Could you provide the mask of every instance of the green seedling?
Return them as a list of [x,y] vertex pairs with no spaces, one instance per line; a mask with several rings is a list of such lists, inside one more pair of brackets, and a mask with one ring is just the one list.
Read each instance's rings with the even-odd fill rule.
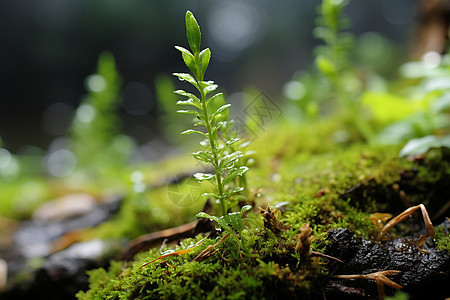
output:
[[323,0],[319,7],[320,15],[317,19],[318,24],[314,32],[316,37],[324,42],[324,44],[316,48],[316,64],[318,69],[330,83],[342,108],[345,109],[352,122],[366,141],[370,141],[374,135],[373,130],[369,124],[360,115],[359,104],[357,100],[360,97],[361,89],[356,87],[360,85],[359,78],[355,75],[349,58],[354,46],[354,38],[352,34],[343,30],[349,27],[349,20],[343,17],[342,11],[349,2],[348,0],[339,1],[331,0]]
[[99,55],[97,71],[86,78],[86,88],[89,93],[82,101],[80,105],[77,109],[70,130],[70,138],[69,147],[75,156],[77,161],[77,169],[82,170],[88,175],[96,179],[109,176],[113,177],[117,177],[117,170],[120,170],[127,162],[130,156],[134,146],[132,140],[127,136],[121,134],[120,121],[118,115],[119,110],[122,103],[120,96],[121,83],[122,81],[116,66],[115,60],[112,54],[108,52],[104,52]]
[[[177,111],[183,114],[192,114],[195,118],[194,128],[203,128],[203,131],[196,129],[188,129],[181,134],[197,134],[205,138],[201,143],[206,149],[191,154],[198,160],[213,166],[215,173],[196,173],[194,176],[197,181],[202,182],[207,181],[214,185],[217,190],[213,193],[206,193],[202,196],[214,198],[219,205],[222,216],[220,218],[201,213],[196,216],[212,219],[217,222],[222,228],[233,236],[242,247],[241,242],[232,228],[241,233],[242,229],[240,218],[243,212],[227,214],[231,207],[230,196],[241,192],[245,189],[237,183],[236,179],[248,171],[248,167],[242,165],[238,162],[244,155],[242,151],[235,151],[234,147],[240,140],[236,137],[230,137],[227,131],[228,127],[228,110],[231,105],[226,103],[222,93],[218,93],[208,96],[219,87],[214,82],[203,79],[211,57],[211,52],[209,48],[201,50],[201,34],[199,26],[193,14],[187,10],[186,17],[186,31],[190,50],[178,46],[174,47],[182,53],[182,58],[192,74],[184,73],[173,73],[181,80],[189,83],[197,90],[198,96],[180,89],[174,93],[186,97],[187,100],[177,102],[178,105],[187,106],[191,109]],[[242,210],[246,211],[251,208],[247,206]]]
[[[246,250],[246,246],[243,238],[242,233],[244,229],[242,221],[242,217],[251,209],[251,205],[247,205],[242,207],[240,212],[230,213],[224,216],[220,217],[212,216],[204,212],[198,214],[196,216],[210,219],[216,222],[220,226],[229,234],[230,234],[239,246],[241,250],[242,249]],[[236,234],[233,228],[239,232],[241,238]]]

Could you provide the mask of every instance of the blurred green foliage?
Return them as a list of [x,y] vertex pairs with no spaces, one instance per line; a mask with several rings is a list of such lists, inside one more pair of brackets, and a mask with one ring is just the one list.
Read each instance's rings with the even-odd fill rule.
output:
[[363,85],[356,72],[356,71],[349,58],[353,51],[354,45],[354,36],[347,32],[341,32],[349,26],[349,20],[342,15],[342,10],[348,5],[349,1],[323,0],[320,9],[320,15],[317,20],[319,26],[315,28],[314,32],[317,38],[321,39],[326,44],[316,47],[316,65],[320,72],[329,80],[336,99],[340,104],[340,109],[354,125],[357,128],[364,140],[370,141],[374,135],[372,126],[365,119],[359,107],[359,97],[363,89]]
[[118,116],[121,104],[120,95],[121,80],[115,64],[114,58],[111,53],[105,52],[99,56],[97,72],[87,77],[85,84],[89,93],[82,102],[76,111],[70,131],[70,138],[69,147],[73,152],[76,158],[77,164],[77,170],[82,170],[86,176],[99,180],[105,177],[111,179],[111,173],[115,174],[126,166],[135,147],[133,140],[128,136],[121,134],[120,120]]
[[[401,144],[415,138],[425,138],[422,140],[412,141],[401,155],[424,153],[428,148],[446,146],[446,138],[450,125],[448,113],[450,105],[449,82],[450,76],[449,63],[450,59],[448,55],[442,56],[434,52],[426,53],[421,61],[400,64],[396,46],[381,35],[374,33],[367,33],[357,38],[347,30],[350,26],[350,21],[344,17],[343,11],[350,1],[324,0],[318,8],[317,26],[314,30],[314,35],[325,43],[317,47],[315,52],[317,69],[321,72],[299,72],[284,86],[283,93],[289,106],[295,109],[289,117],[299,116],[304,119],[318,118],[330,115],[341,115],[341,121],[347,126],[339,140],[348,142],[351,137],[349,125],[356,129],[362,139],[369,143],[384,144]],[[393,80],[391,69],[402,75]]]
[[342,32],[350,27],[350,20],[344,17],[342,11],[349,3],[349,1],[324,0],[318,9],[320,14],[316,21],[318,26],[314,30],[314,34],[317,38],[322,40],[325,44],[319,46],[315,49],[316,53],[316,62],[319,69],[322,73],[331,78],[333,78],[337,75],[349,70],[350,66],[350,55],[354,45],[354,35],[348,32]]
[[[231,268],[233,275],[229,281],[238,284],[236,278],[244,273],[241,268],[233,269],[239,259],[235,245],[256,256],[248,260],[249,283],[264,286],[255,276],[267,276],[272,281],[278,265],[273,261],[275,256],[288,255],[290,261],[300,257],[292,252],[298,230],[303,224],[312,223],[315,237],[323,242],[327,231],[332,228],[345,227],[367,237],[375,230],[368,218],[369,214],[389,205],[388,200],[368,198],[353,206],[352,199],[341,199],[348,190],[361,186],[380,188],[387,194],[392,193],[392,187],[402,179],[399,170],[411,170],[416,163],[395,157],[401,145],[410,140],[400,152],[400,156],[424,154],[431,148],[450,147],[450,57],[432,53],[426,54],[422,61],[405,64],[401,68],[403,77],[390,84],[376,72],[384,73],[388,67],[377,67],[377,57],[370,54],[371,47],[380,44],[379,53],[393,46],[378,35],[366,36],[364,42],[345,31],[350,23],[342,14],[349,1],[323,0],[319,10],[318,26],[313,33],[325,43],[316,49],[316,66],[320,72],[299,72],[284,88],[285,97],[296,102],[296,110],[284,109],[289,117],[297,118],[296,123],[278,122],[271,128],[265,128],[252,148],[230,133],[235,123],[229,120],[229,107],[222,92],[208,98],[207,94],[218,88],[212,81],[203,81],[211,56],[210,49],[200,50],[200,30],[192,14],[186,13],[187,36],[191,51],[177,46],[192,74],[180,73],[174,74],[198,90],[199,96],[180,90],[175,93],[187,97],[186,101],[177,101],[171,79],[161,74],[155,83],[161,117],[159,121],[170,144],[180,144],[179,133],[188,124],[174,113],[176,105],[186,105],[192,109],[180,111],[194,116],[195,124],[205,131],[189,129],[184,134],[197,133],[205,138],[201,143],[205,150],[192,153],[196,159],[213,165],[215,172],[194,174],[196,180],[212,182],[204,194],[218,200],[223,217],[201,213],[196,216],[215,220],[235,241],[223,243],[226,251],[211,253],[211,258],[223,260],[224,264],[215,266],[218,274]],[[57,179],[43,176],[43,171],[39,164],[53,155],[30,151],[27,155],[15,155],[3,148],[0,139],[0,211],[6,216],[27,218],[35,207],[57,194],[52,184],[81,182],[81,188],[101,194],[111,188],[117,193],[125,193],[120,212],[112,219],[89,231],[87,237],[130,238],[169,226],[180,225],[193,219],[195,213],[204,206],[205,201],[199,201],[201,192],[193,193],[192,182],[166,183],[182,171],[192,172],[194,166],[171,157],[166,161],[136,167],[129,162],[137,147],[131,138],[121,133],[119,114],[121,103],[120,95],[122,81],[111,53],[105,52],[99,56],[97,71],[85,80],[88,93],[77,110],[69,133],[67,149],[75,159],[74,168]],[[241,217],[251,206],[243,206],[240,212],[231,212],[242,198],[248,200],[247,193],[259,204],[285,202],[287,208],[282,220],[293,228],[285,234],[290,236],[278,245],[277,238],[269,237],[260,229],[245,227]],[[110,281],[112,292],[123,288],[123,294],[132,292],[137,281],[156,280],[171,273],[160,267],[152,276],[142,277],[140,268],[130,265],[123,278]],[[92,286],[103,294],[105,285],[94,282],[119,275],[118,265],[113,262],[110,275],[101,270],[92,272]],[[189,264],[181,257],[175,260],[187,273],[182,275],[190,281],[195,281],[191,271],[201,267],[211,268],[211,264]],[[247,88],[243,97],[246,108],[259,95],[259,89]],[[360,59],[375,68],[363,73],[353,57],[359,46]],[[262,127],[247,114],[242,125],[252,131]],[[181,197],[191,192],[189,207],[170,197],[171,191]],[[251,159],[255,167],[253,176],[247,179],[243,176]],[[154,249],[139,260],[160,255]],[[178,291],[184,291],[177,280],[172,287]],[[330,111],[322,110],[325,102],[332,103]],[[360,142],[397,145],[380,147]],[[258,149],[259,153],[250,158],[251,149]],[[308,123],[298,122],[300,112]],[[438,241],[448,248],[448,238]],[[126,275],[138,273],[139,279]],[[284,271],[291,276],[299,272]],[[145,291],[146,285],[134,291]],[[303,263],[295,260],[296,268]],[[231,198],[235,193],[243,197]],[[61,194],[71,190],[60,189]],[[201,280],[210,281],[209,275]],[[204,243],[212,245],[213,239]],[[204,287],[197,286],[201,293]]]
[[181,118],[177,112],[177,96],[172,92],[175,90],[175,86],[170,76],[163,74],[156,76],[155,85],[156,98],[158,106],[158,114],[159,122],[163,131],[164,137],[167,142],[174,145],[181,144],[180,132],[182,132],[189,124],[188,120]]
[[[377,141],[383,143],[401,143],[409,141],[401,153],[401,155],[413,155],[422,154],[426,152],[431,148],[445,147],[450,148],[450,143],[448,142],[450,135],[450,54],[442,55],[435,52],[428,52],[423,57],[421,61],[405,63],[400,70],[406,84],[396,92],[402,104],[403,108],[398,107],[395,112],[400,115],[403,113],[408,112],[404,117],[398,119],[384,127],[377,137]],[[371,107],[374,110],[380,110],[379,101],[373,101]],[[389,93],[386,97],[391,97]]]

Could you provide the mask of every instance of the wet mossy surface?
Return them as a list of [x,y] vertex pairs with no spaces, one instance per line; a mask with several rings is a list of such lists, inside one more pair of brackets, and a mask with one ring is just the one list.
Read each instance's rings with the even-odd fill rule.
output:
[[[371,146],[360,143],[337,144],[332,138],[333,132],[328,125],[315,125],[312,130],[289,124],[283,124],[268,130],[254,142],[253,146],[257,151],[255,162],[248,174],[248,182],[254,210],[245,220],[246,230],[241,234],[250,249],[246,254],[229,238],[214,248],[207,257],[200,261],[195,260],[196,256],[223,237],[223,233],[203,234],[139,253],[131,262],[112,261],[108,268],[89,271],[90,279],[89,290],[77,293],[78,299],[276,299],[323,299],[324,295],[329,299],[345,297],[342,287],[352,286],[354,294],[349,295],[357,299],[377,298],[376,285],[372,280],[349,281],[339,280],[340,289],[330,290],[335,275],[374,272],[377,266],[352,267],[350,258],[329,250],[333,242],[330,233],[345,229],[353,244],[370,243],[385,263],[380,269],[400,267],[388,261],[402,262],[397,256],[426,267],[432,255],[436,260],[434,267],[441,276],[436,282],[448,279],[449,228],[444,226],[438,227],[435,240],[422,249],[414,242],[426,231],[419,212],[389,230],[386,241],[375,241],[379,229],[369,218],[373,213],[388,213],[394,216],[408,208],[421,203],[425,205],[435,225],[443,223],[448,212],[442,211],[450,191],[450,151],[443,149],[433,149],[423,156],[409,159],[397,157],[401,146]],[[268,205],[278,208],[274,215],[284,229],[279,230],[264,223],[257,207],[266,210]],[[311,228],[311,234],[306,237],[312,245],[300,245],[301,229],[307,223]],[[141,267],[171,250],[177,251],[191,247],[192,251],[163,258]],[[418,284],[433,288],[433,277],[417,274]],[[394,247],[402,238],[414,246],[399,249]],[[407,279],[401,275],[390,278],[402,285]],[[177,223],[191,221],[195,218],[178,218]],[[395,258],[390,251],[379,250],[388,247],[395,248]],[[396,290],[388,288],[385,293],[392,296]],[[412,268],[405,276],[416,276]],[[404,289],[414,294],[414,287]],[[193,246],[206,236],[201,245]],[[358,295],[357,291],[364,290],[364,296]],[[334,256],[329,259],[320,253]]]

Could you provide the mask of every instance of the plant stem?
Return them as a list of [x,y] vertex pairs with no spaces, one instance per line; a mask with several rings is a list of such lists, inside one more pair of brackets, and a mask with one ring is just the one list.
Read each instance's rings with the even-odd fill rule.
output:
[[[216,171],[215,176],[219,195],[219,199],[221,208],[222,215],[225,216],[227,213],[226,200],[224,196],[224,193],[222,181],[220,173],[218,172],[219,168],[219,161],[216,150],[216,145],[215,140],[212,135],[212,130],[207,108],[206,101],[206,95],[198,79],[199,90],[200,92],[202,109],[204,113],[205,120],[205,126],[207,130],[209,143],[211,148],[211,153],[212,151],[214,162],[213,160],[213,165]],[[201,68],[197,53],[195,57],[198,69],[202,69]],[[203,78],[198,78],[201,80]]]

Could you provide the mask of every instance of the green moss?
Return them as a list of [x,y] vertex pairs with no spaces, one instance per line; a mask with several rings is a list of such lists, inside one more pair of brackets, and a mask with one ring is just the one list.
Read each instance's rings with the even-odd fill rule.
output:
[[[277,218],[291,229],[276,233],[262,226],[261,219],[254,214],[245,222],[247,229],[242,233],[251,250],[249,255],[243,255],[230,237],[217,247],[216,251],[201,262],[192,260],[208,246],[214,244],[218,239],[208,239],[188,253],[159,260],[141,268],[143,264],[161,256],[159,248],[138,254],[131,264],[113,263],[108,271],[101,269],[90,271],[90,290],[77,295],[79,299],[197,299],[287,298],[303,298],[313,297],[327,277],[328,270],[324,259],[314,256],[303,258],[296,250],[300,228],[307,223],[313,228],[311,250],[323,253],[326,243],[326,234],[331,229],[344,227],[367,239],[377,234],[377,228],[369,219],[370,215],[377,212],[396,214],[405,209],[404,196],[412,205],[421,202],[432,210],[439,205],[428,200],[429,189],[448,179],[447,156],[445,152],[431,153],[428,159],[412,161],[398,157],[399,146],[370,146],[361,144],[325,146],[310,147],[304,143],[315,137],[298,129],[292,124],[283,123],[278,130],[272,128],[253,145],[259,152],[254,156],[255,164],[248,177],[248,182],[256,208],[286,202]],[[163,200],[165,190],[155,187],[149,194],[157,207],[178,213],[180,217],[172,223],[190,220],[188,209],[183,214],[183,209]],[[442,229],[437,229],[436,241],[441,249],[449,249],[449,237]],[[202,236],[185,240],[173,250],[181,250],[198,242]],[[405,234],[400,224],[390,230],[391,234]],[[272,138],[279,142],[267,143],[271,147],[263,148],[259,143]],[[408,222],[421,225],[421,218],[411,218]],[[448,184],[439,185],[439,192],[449,190]],[[164,223],[153,223],[156,228]]]
[[389,300],[408,300],[409,298],[408,294],[402,293],[404,292],[396,292],[394,296],[391,297],[387,297],[384,299]]
[[440,227],[436,228],[436,235],[435,239],[439,249],[443,251],[447,250],[450,254],[450,236],[447,230],[447,233],[444,226],[438,226]]
[[[141,268],[142,264],[158,257],[160,253],[154,249],[144,254],[140,254],[131,266],[124,266],[120,270],[118,262],[113,262],[108,272],[102,269],[90,271],[90,290],[86,292],[81,292],[77,294],[78,299],[152,299],[156,298],[167,299],[241,299],[274,298],[280,295],[280,290],[289,295],[298,295],[309,293],[310,287],[314,285],[313,279],[317,280],[319,269],[318,264],[301,264],[292,254],[293,241],[282,238],[272,237],[270,248],[278,251],[267,251],[267,247],[261,245],[270,233],[260,230],[256,232],[255,250],[251,257],[242,259],[231,254],[238,253],[235,243],[231,239],[227,239],[223,245],[217,247],[217,252],[203,261],[192,261],[198,254],[214,241],[209,239],[189,253],[157,261]],[[189,239],[184,242],[194,244],[198,239]]]

